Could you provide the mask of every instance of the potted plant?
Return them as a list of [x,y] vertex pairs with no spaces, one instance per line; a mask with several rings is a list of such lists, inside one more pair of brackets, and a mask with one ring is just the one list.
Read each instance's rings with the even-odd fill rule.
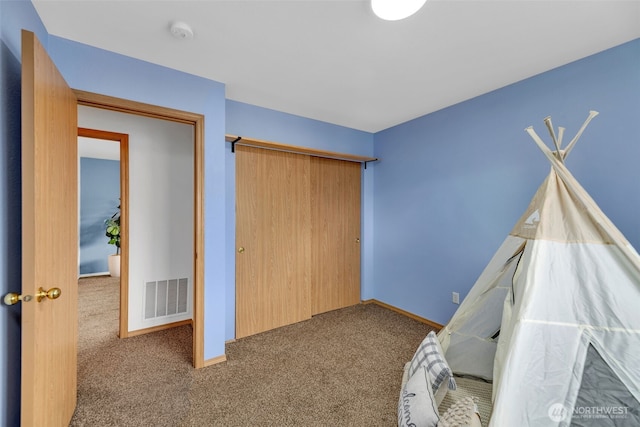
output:
[[108,244],[112,244],[116,246],[116,254],[110,255],[108,260],[109,272],[112,277],[120,277],[120,243],[121,239],[120,228],[120,206],[118,206],[117,211],[109,218],[105,222],[106,229],[105,234],[109,239]]

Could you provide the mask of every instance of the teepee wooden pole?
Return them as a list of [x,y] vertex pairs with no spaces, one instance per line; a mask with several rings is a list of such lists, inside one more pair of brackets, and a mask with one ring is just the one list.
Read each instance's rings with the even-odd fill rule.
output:
[[562,143],[565,129],[564,127],[559,127],[558,138],[558,146],[561,147],[562,147]]
[[558,153],[558,158],[562,160],[562,156],[560,156],[560,147],[557,137],[556,139],[555,131],[554,131],[550,116],[549,116],[544,119],[544,122],[548,129],[554,144]]
[[578,132],[567,146],[567,147],[564,153],[563,158],[567,158],[566,157],[572,149],[575,144],[582,134],[591,120],[599,114],[597,111],[593,110],[589,112],[589,115]]

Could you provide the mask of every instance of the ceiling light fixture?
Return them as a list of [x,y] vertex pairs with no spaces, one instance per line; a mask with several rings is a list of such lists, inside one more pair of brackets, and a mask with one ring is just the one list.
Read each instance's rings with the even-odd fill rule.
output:
[[425,4],[426,0],[371,0],[371,6],[374,13],[381,19],[392,21],[404,19],[416,13]]
[[183,22],[178,21],[171,24],[170,29],[171,34],[176,38],[181,39],[192,39],[194,35],[193,31],[189,25]]

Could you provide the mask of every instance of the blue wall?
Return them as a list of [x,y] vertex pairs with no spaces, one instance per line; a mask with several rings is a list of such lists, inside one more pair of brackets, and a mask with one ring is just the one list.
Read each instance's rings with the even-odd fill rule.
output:
[[81,275],[88,274],[103,273],[108,271],[108,256],[116,253],[116,246],[108,244],[108,239],[105,235],[105,221],[117,212],[117,208],[120,204],[120,162],[116,160],[110,160],[82,157],[80,161],[80,235],[79,242],[80,262],[79,271]]
[[[373,156],[373,134],[243,103],[226,100],[226,133],[228,134],[335,152],[366,156]],[[362,271],[361,286],[363,299],[371,298],[368,291],[373,281],[370,260],[373,256],[373,164],[369,164],[363,172],[362,189],[362,203],[363,207],[361,243]],[[228,142],[226,150],[227,191],[226,195],[227,217],[231,219],[227,231],[228,253],[235,254],[235,160]],[[235,257],[228,257],[227,278],[228,276],[226,309],[227,313],[227,340],[235,337]]]
[[373,295],[377,299],[443,324],[447,322],[458,306],[451,302],[452,291],[465,295],[528,205],[530,199],[549,171],[549,164],[532,140],[523,130],[531,124],[545,141],[551,141],[542,119],[550,115],[556,128],[562,126],[566,128],[565,144],[573,137],[592,108],[600,112],[587,129],[567,160],[567,166],[604,211],[636,248],[640,248],[640,229],[638,221],[640,209],[640,167],[640,131],[636,123],[640,117],[640,39],[631,42],[484,95],[375,134],[375,155],[381,159],[375,170],[374,211],[375,246]]

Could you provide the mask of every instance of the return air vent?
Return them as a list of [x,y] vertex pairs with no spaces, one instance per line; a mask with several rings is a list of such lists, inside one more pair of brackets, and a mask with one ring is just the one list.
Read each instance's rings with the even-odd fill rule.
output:
[[189,283],[187,278],[182,278],[178,279],[173,279],[145,282],[144,310],[144,320],[187,313],[188,305],[188,289]]

